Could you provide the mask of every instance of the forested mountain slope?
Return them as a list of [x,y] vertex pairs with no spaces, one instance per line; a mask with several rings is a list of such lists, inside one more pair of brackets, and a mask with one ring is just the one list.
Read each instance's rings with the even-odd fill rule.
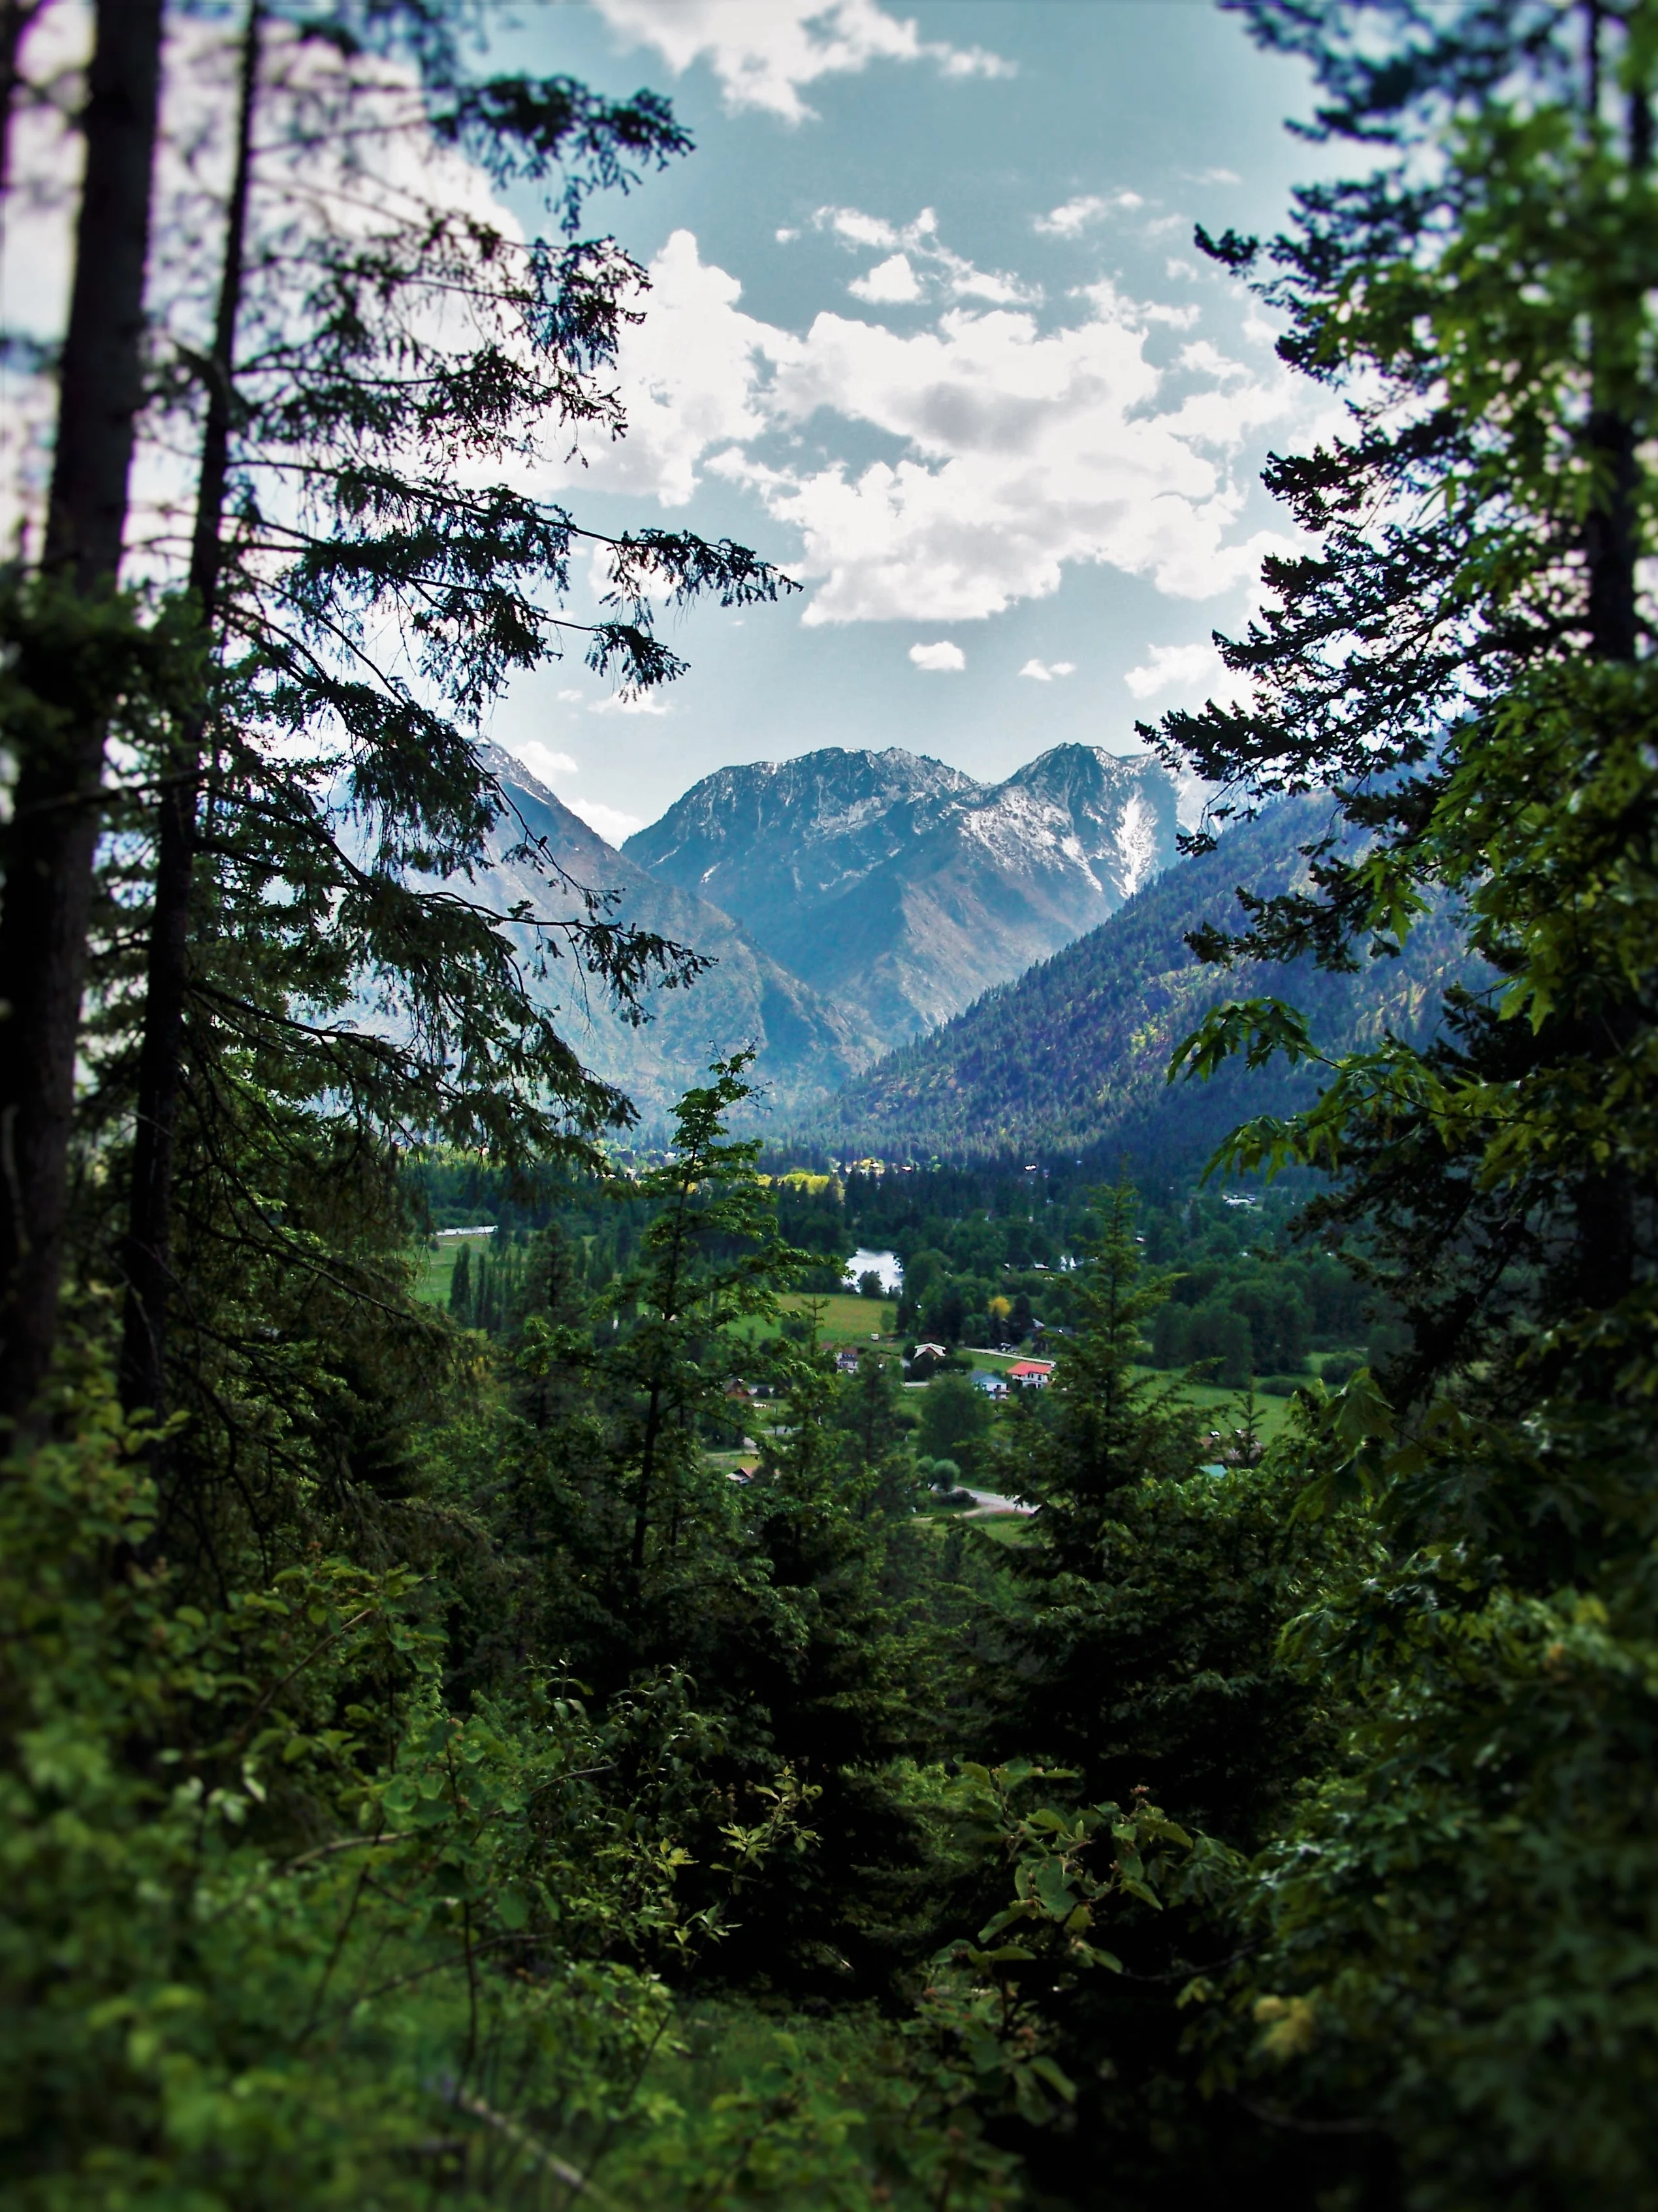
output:
[[1158,875],[1102,926],[981,1000],[930,1037],[895,1052],[844,1089],[820,1125],[841,1144],[876,1153],[981,1155],[1017,1149],[1075,1153],[1118,1147],[1134,1161],[1181,1166],[1200,1161],[1232,1125],[1251,1115],[1284,1111],[1315,1091],[1315,1072],[1289,1073],[1280,1062],[1250,1073],[1234,1062],[1210,1083],[1165,1084],[1170,1052],[1210,1006],[1226,998],[1266,994],[1287,998],[1312,1013],[1315,1036],[1334,1049],[1394,1033],[1418,1041],[1434,1027],[1444,985],[1461,970],[1457,933],[1445,919],[1421,927],[1401,958],[1370,963],[1348,976],[1259,964],[1227,974],[1199,965],[1184,939],[1203,921],[1241,925],[1236,887],[1266,894],[1286,887],[1306,866],[1298,850],[1328,819],[1327,804],[1311,799],[1286,804],[1231,831],[1214,852]]
[[1050,750],[995,787],[982,786],[940,763],[895,747],[881,752],[828,749],[794,760],[726,768],[697,783],[656,823],[628,839],[625,854],[659,880],[718,903],[751,938],[885,1048],[910,1040],[1101,921],[1175,857],[1175,792],[1172,780],[1155,761],[1121,758],[1098,748],[1070,744]]

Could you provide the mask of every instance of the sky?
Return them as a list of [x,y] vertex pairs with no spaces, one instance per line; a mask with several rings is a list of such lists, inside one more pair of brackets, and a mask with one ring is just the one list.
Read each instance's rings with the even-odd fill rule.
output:
[[[1298,448],[1331,420],[1328,398],[1278,362],[1275,329],[1254,298],[1193,248],[1193,225],[1270,233],[1327,158],[1283,127],[1310,103],[1300,64],[1255,51],[1238,19],[1204,0],[489,0],[490,66],[569,74],[615,95],[647,85],[670,96],[697,150],[589,210],[650,271],[643,323],[626,333],[617,377],[630,430],[568,461],[559,447],[531,466],[527,483],[602,532],[656,524],[740,541],[781,565],[803,587],[775,605],[669,615],[664,627],[690,670],[665,690],[629,700],[570,656],[516,682],[486,727],[604,836],[618,842],[715,768],[829,747],[909,747],[992,782],[1066,741],[1136,751],[1135,723],[1230,688],[1210,641],[1248,619],[1263,553],[1294,542],[1258,477],[1269,451]],[[72,163],[44,140],[32,167],[56,188],[9,210],[0,277],[3,319],[47,331],[62,321]],[[0,362],[0,473],[44,439],[51,408]],[[188,165],[203,99],[186,71],[168,161]],[[36,40],[84,43],[89,13],[77,0],[52,10]],[[453,189],[487,209],[489,185],[470,173]],[[512,211],[527,232],[548,222],[527,198]],[[63,131],[44,112],[25,131]]]
[[665,691],[628,702],[572,660],[517,685],[492,731],[602,832],[617,842],[715,768],[831,746],[911,748],[992,781],[1065,741],[1136,751],[1135,724],[1224,683],[1210,639],[1248,617],[1264,551],[1294,541],[1258,478],[1268,451],[1303,441],[1328,404],[1275,359],[1276,331],[1251,296],[1193,250],[1193,227],[1272,229],[1321,156],[1283,126],[1309,103],[1299,65],[1255,51],[1237,20],[1199,0],[938,0],[905,9],[866,0],[558,0],[521,8],[501,58],[622,93],[645,83],[668,94],[697,142],[695,155],[604,207],[604,218],[652,274],[646,317],[621,361],[629,435],[567,471],[556,493],[595,527],[659,523],[738,539],[784,565],[805,588],[778,606],[676,617],[669,635],[691,671]]

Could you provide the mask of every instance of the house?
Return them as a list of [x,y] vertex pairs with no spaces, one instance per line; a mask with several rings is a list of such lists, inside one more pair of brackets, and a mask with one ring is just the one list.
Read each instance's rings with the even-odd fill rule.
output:
[[917,1343],[914,1347],[914,1357],[926,1355],[937,1361],[943,1361],[950,1356],[948,1346],[941,1343],[925,1341]]
[[1048,1384],[1054,1371],[1054,1363],[1031,1359],[1023,1359],[1013,1363],[1006,1370],[1006,1380],[1029,1387],[1043,1388]]
[[981,1370],[975,1372],[971,1378],[973,1384],[993,1400],[1004,1399],[1007,1394],[1007,1384],[1004,1376],[999,1374]]
[[837,1372],[845,1375],[855,1375],[858,1371],[859,1354],[853,1351],[843,1350],[836,1353],[835,1364]]

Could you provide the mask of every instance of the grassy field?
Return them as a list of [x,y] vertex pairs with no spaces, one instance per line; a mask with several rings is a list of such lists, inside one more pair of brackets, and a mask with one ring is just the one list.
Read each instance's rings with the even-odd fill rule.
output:
[[[901,1341],[893,1335],[896,1315],[895,1304],[848,1293],[818,1295],[790,1292],[779,1298],[780,1309],[784,1315],[801,1314],[815,1307],[817,1310],[820,1342],[834,1349],[855,1347],[875,1342],[886,1350],[902,1350]],[[750,1341],[764,1340],[778,1334],[777,1324],[750,1322],[734,1325],[732,1333]]]
[[416,1255],[420,1269],[415,1285],[415,1296],[423,1303],[447,1307],[454,1267],[464,1244],[475,1249],[493,1243],[493,1238],[483,1237],[445,1237],[434,1249],[428,1244],[418,1249]]
[[[1211,1429],[1224,1435],[1242,1421],[1245,1394],[1211,1385],[1186,1382],[1161,1370],[1136,1370],[1138,1376],[1154,1382],[1174,1383],[1176,1399],[1199,1407],[1208,1415]],[[1256,1394],[1258,1430],[1264,1441],[1270,1443],[1280,1433],[1288,1419],[1291,1400]]]

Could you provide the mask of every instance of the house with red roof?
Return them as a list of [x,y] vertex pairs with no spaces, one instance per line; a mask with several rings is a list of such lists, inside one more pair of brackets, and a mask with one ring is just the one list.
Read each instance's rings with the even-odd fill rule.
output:
[[1005,1371],[1008,1382],[1036,1388],[1047,1387],[1054,1372],[1056,1363],[1031,1359],[1023,1359],[1012,1363]]

